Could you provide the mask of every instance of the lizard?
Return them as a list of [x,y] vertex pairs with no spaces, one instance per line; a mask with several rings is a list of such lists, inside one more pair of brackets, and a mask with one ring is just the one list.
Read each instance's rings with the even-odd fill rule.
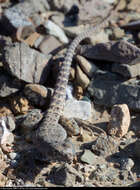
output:
[[66,91],[66,87],[68,82],[70,71],[72,61],[74,54],[76,48],[82,40],[89,37],[95,33],[101,32],[101,28],[102,29],[108,25],[108,23],[116,11],[117,9],[117,4],[118,6],[117,2],[108,14],[101,22],[94,26],[91,26],[76,37],[71,43],[68,49],[67,49],[65,57],[62,65],[60,69],[54,89],[54,91],[49,107],[44,113],[43,118],[40,123],[39,123],[37,128],[33,133],[33,143],[38,151],[39,151],[41,157],[43,157],[39,159],[46,161],[55,160],[63,160],[68,162],[72,162],[75,152],[73,143],[67,138],[67,134],[63,127],[59,124],[58,123],[59,119],[63,112],[64,104],[65,106]]

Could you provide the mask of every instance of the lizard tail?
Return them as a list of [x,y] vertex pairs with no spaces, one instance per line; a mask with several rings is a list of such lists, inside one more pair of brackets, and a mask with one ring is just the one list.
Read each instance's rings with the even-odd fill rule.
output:
[[66,91],[66,87],[68,82],[70,71],[72,61],[75,50],[79,43],[84,39],[92,35],[101,31],[101,29],[102,29],[107,26],[110,19],[115,13],[117,9],[118,3],[121,1],[119,0],[117,4],[113,7],[109,13],[100,23],[95,26],[92,26],[80,34],[73,40],[68,49],[66,53],[66,55],[64,61],[60,70],[59,75],[57,79],[56,84],[54,91],[53,98],[52,96],[51,102],[49,108],[46,113],[45,119],[47,119],[47,117],[52,117],[53,114],[56,122],[58,121],[61,114],[62,114],[64,105],[65,103]]

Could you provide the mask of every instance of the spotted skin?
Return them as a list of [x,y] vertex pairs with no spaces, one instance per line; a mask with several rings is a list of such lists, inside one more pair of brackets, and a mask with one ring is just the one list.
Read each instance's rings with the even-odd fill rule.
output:
[[74,53],[76,48],[82,40],[94,34],[99,33],[102,29],[108,25],[108,23],[116,11],[116,5],[105,18],[100,23],[95,26],[92,26],[77,36],[72,42],[67,50],[65,58],[60,70],[59,75],[57,79],[56,84],[54,91],[53,97],[52,97],[50,105],[47,111],[45,112],[44,117],[35,133],[34,138],[34,142],[39,151],[44,155],[46,154],[46,160],[50,158],[51,151],[52,153],[52,157],[57,159],[57,156],[53,156],[57,154],[53,154],[53,152],[58,152],[59,155],[63,155],[60,159],[60,161],[63,157],[66,162],[67,159],[69,161],[73,159],[73,155],[75,154],[73,144],[68,141],[66,135],[64,131],[58,123],[59,119],[63,112],[64,104],[65,106],[66,88],[69,77],[71,65]]

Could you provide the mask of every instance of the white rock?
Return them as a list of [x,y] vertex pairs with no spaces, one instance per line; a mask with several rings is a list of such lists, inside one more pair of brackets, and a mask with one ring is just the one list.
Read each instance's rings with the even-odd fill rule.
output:
[[17,156],[17,153],[15,152],[11,152],[10,151],[9,156],[13,161]]
[[91,116],[91,106],[90,102],[84,101],[80,101],[82,100],[78,101],[73,99],[68,99],[70,100],[67,100],[64,108],[64,112],[63,113],[64,117],[69,118],[77,118],[85,120],[89,119]]
[[66,90],[66,99],[74,99],[73,95],[72,94],[73,90],[73,86],[71,85],[67,85]]
[[69,41],[63,30],[57,25],[51,21],[49,20],[47,20],[44,24],[45,28],[46,28],[48,33],[55,36],[55,37],[59,38],[59,40],[63,43],[68,43]]
[[0,121],[1,134],[0,135],[0,144],[11,144],[13,142],[14,138],[13,134],[7,129],[5,122],[2,118]]

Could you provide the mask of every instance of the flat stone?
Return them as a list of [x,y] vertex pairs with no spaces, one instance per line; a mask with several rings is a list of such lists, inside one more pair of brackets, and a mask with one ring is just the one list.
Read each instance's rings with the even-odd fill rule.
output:
[[[116,63],[112,64],[112,72],[118,73],[124,77],[127,78],[133,78],[140,75],[140,59],[136,59],[136,60],[134,60],[130,63],[133,65],[119,64]],[[133,64],[134,62],[135,61],[135,63],[137,64]]]
[[17,77],[20,80],[27,81],[25,82],[32,83],[39,83],[41,84],[45,82],[46,80],[47,74],[49,69],[48,68],[48,64],[47,64],[51,56],[52,55],[45,55],[35,50],[28,47],[29,46],[23,43],[14,43],[5,47],[5,61],[4,66],[7,71],[13,76]]
[[[18,3],[17,6],[14,6],[10,8],[5,10],[4,15],[6,24],[13,34],[14,30],[15,32],[17,28],[21,26],[29,26],[33,24],[29,21],[28,16],[29,15],[25,15],[23,12],[23,10],[25,10],[23,7],[21,10],[21,6],[20,8]],[[28,2],[25,3],[28,4]]]
[[97,158],[97,156],[89,150],[84,150],[84,154],[82,155],[80,159],[82,159],[80,160],[86,163],[91,165],[95,163],[95,161]]
[[56,50],[58,49],[56,48],[59,48],[62,44],[63,43],[59,43],[61,42],[55,38],[56,37],[49,35],[51,36],[46,37],[40,44],[38,48],[39,48],[40,51],[46,55],[50,54],[51,53]]
[[135,46],[127,41],[122,40],[120,41],[115,42],[101,43],[94,45],[96,46],[88,45],[79,46],[78,53],[83,56],[89,59],[105,60],[108,61],[117,62],[123,64],[128,64],[132,65],[132,63],[130,62],[139,57],[140,53],[140,49]]
[[69,41],[63,30],[57,25],[50,20],[46,21],[46,23],[45,21],[44,26],[49,34],[52,35],[53,35],[59,39],[62,43],[68,43]]
[[140,104],[139,100],[140,92],[140,86],[136,84],[136,82],[131,83],[129,82],[123,82],[120,80],[110,78],[109,80],[104,77],[107,76],[105,75],[110,76],[106,74],[102,77],[101,75],[98,77],[92,80],[88,88],[88,93],[89,91],[90,96],[94,98],[94,102],[99,105],[104,105],[108,107],[112,107],[115,104],[127,104],[129,108],[129,109],[139,111],[140,109]]
[[[96,0],[86,1],[87,0],[83,1],[80,3],[79,4],[79,12],[78,17],[79,15],[79,20],[83,21],[90,20],[91,20],[92,17],[93,19],[97,17],[97,16],[104,17],[106,15],[107,15],[108,12],[110,7],[109,3],[108,3],[104,1],[101,2],[101,1]],[[92,8],[93,8],[94,6],[95,10],[94,12]]]
[[79,101],[71,99],[69,100],[67,100],[64,108],[63,116],[67,118],[75,118],[73,117],[81,119],[86,120],[89,118],[90,118],[91,114],[91,106],[90,102],[84,101]]

